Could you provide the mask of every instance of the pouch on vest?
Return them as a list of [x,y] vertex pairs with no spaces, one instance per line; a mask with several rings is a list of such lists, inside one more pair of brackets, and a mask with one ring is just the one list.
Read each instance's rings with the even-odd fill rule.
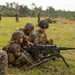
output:
[[13,53],[8,53],[8,62],[9,64],[13,63],[16,59]]

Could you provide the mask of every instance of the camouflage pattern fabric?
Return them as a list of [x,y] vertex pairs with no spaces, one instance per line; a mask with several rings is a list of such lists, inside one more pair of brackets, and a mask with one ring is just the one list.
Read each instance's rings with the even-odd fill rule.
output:
[[20,67],[24,65],[28,65],[28,66],[33,64],[32,60],[30,56],[26,51],[22,49],[21,44],[23,42],[20,42],[20,38],[23,39],[24,39],[24,35],[23,35],[22,31],[17,31],[13,33],[11,39],[11,40],[7,46],[8,47],[3,49],[9,49],[4,51],[7,51],[8,57],[8,64],[12,64],[10,65]]
[[23,30],[25,29],[20,29],[17,31],[22,31],[25,37],[25,40],[28,41],[29,39],[29,34],[25,33],[27,32]]
[[40,14],[42,13],[38,12],[38,24],[40,21],[40,17],[41,15]]
[[25,37],[26,40],[29,41],[29,37],[30,33],[26,32],[28,31],[32,32],[34,30],[34,26],[31,22],[27,22],[24,27],[24,28],[18,30],[16,31],[21,31]]
[[7,53],[5,51],[1,50],[0,51],[0,75],[7,75],[7,68],[8,64]]
[[34,25],[30,22],[27,22],[24,27],[23,29],[26,30],[33,30],[34,29]]
[[[36,45],[40,44],[41,45],[51,44],[52,46],[52,40],[49,40],[48,42],[47,38],[46,33],[41,31],[41,29],[37,29],[39,30],[35,30],[30,36],[29,40],[35,44]],[[41,20],[38,25],[39,27],[43,29],[47,29],[49,26],[48,22],[45,20]]]
[[42,33],[39,29],[37,30],[35,30],[30,36],[30,41],[34,43],[36,45],[40,44],[41,45],[45,45],[48,41],[46,35],[46,33]]
[[29,39],[30,34],[32,33],[34,29],[34,25],[30,22],[27,22],[24,27],[23,29],[19,29],[18,31],[22,31],[25,37],[22,44],[21,45],[22,49],[23,48],[28,45]]
[[[27,66],[28,64],[28,66],[33,64],[33,62],[29,54],[21,48],[20,44],[19,44],[15,42],[14,41],[10,47],[9,46],[8,55],[8,60],[9,64],[12,64],[14,66],[18,66],[19,67],[26,64]],[[11,57],[12,56],[14,57]]]
[[11,42],[13,40],[17,40],[21,37],[23,37],[24,39],[25,36],[23,32],[21,31],[15,31],[12,35]]
[[18,13],[15,14],[16,22],[19,22]]
[[[38,30],[35,30],[30,36],[30,41],[34,43],[34,45],[45,45],[50,44],[48,45],[53,45],[53,40],[51,38],[48,42],[47,37],[45,32],[41,32],[38,28]],[[37,60],[39,56],[40,57],[45,56],[49,54],[49,52],[47,51],[43,51],[43,53],[38,56],[36,52],[35,54],[34,51],[32,54],[33,58]],[[37,57],[36,58],[36,56],[37,56]]]

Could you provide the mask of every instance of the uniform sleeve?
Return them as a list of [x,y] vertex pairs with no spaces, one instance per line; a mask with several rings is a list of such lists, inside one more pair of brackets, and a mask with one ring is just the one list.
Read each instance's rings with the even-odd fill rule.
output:
[[[27,54],[24,50],[24,52],[20,52],[21,50],[19,46],[15,46],[14,51],[15,49],[14,53],[17,59],[18,58],[16,61],[16,64],[20,64],[21,63],[22,64],[25,63],[28,65],[31,65],[32,63],[31,59],[29,57],[28,52]],[[22,63],[20,62],[22,62],[24,63]]]
[[39,44],[38,35],[38,34],[34,32],[30,35],[29,39],[30,37],[30,42],[34,43],[34,45],[38,45]]
[[12,47],[15,57],[18,57],[22,55],[21,50],[21,48],[16,44],[15,43]]

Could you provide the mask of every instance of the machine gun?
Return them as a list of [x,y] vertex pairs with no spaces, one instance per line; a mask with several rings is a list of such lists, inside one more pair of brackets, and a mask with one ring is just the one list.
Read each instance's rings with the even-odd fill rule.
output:
[[[31,46],[26,48],[27,51],[35,58],[40,59],[40,61],[35,64],[31,66],[26,69],[27,70],[33,67],[43,63],[51,59],[58,58],[62,58],[62,59],[66,65],[68,67],[69,67],[68,63],[65,61],[64,57],[60,54],[60,50],[74,50],[75,48],[63,47],[58,47],[55,45],[39,45],[35,46]],[[47,55],[43,55],[45,52],[46,54]],[[42,55],[44,56],[42,58],[41,54]],[[46,52],[47,52],[48,53],[46,53]]]

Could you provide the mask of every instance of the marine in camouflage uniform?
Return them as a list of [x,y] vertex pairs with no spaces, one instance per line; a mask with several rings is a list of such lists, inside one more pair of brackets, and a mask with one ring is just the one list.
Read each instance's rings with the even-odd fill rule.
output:
[[16,21],[17,22],[19,22],[18,13],[17,11],[15,15]]
[[8,64],[7,53],[5,51],[1,50],[0,51],[0,75],[7,75],[7,68]]
[[[27,41],[29,45],[34,45],[30,42],[29,41],[29,37],[31,33],[32,33],[34,29],[34,25],[30,22],[27,22],[24,27],[23,29],[19,29],[18,31],[22,31],[25,36],[25,38]],[[25,41],[23,41],[22,46],[21,44],[22,48],[24,48],[25,44],[26,46]]]
[[19,29],[25,34],[25,36],[29,41],[29,35],[33,32],[34,28],[34,26],[31,22],[27,22],[24,27],[23,29]]
[[[48,45],[53,45],[53,40],[52,39],[48,40],[47,39],[46,33],[45,32],[46,30],[49,26],[47,21],[45,20],[41,20],[38,25],[39,27],[39,29],[35,30],[30,36],[30,40],[33,44],[34,42],[34,45],[45,45],[50,44]],[[46,53],[47,52],[43,53],[45,56]],[[35,56],[35,55],[34,54],[34,56]]]
[[11,40],[9,44],[8,51],[7,49],[8,59],[8,63],[12,65],[12,66],[23,67],[21,66],[25,65],[29,66],[33,64],[33,61],[28,53],[29,52],[27,52],[21,48],[21,45],[20,45],[23,41],[24,36],[22,31],[17,31],[13,33],[12,36]]
[[46,30],[49,26],[47,21],[45,20],[41,20],[38,25],[39,27],[39,29],[35,30],[30,36],[30,41],[34,43],[34,45],[39,45],[37,44],[41,45],[52,44],[52,42],[51,38],[49,42],[47,39],[47,37],[45,32]]
[[41,11],[39,11],[37,17],[38,15],[38,24],[40,21]]

